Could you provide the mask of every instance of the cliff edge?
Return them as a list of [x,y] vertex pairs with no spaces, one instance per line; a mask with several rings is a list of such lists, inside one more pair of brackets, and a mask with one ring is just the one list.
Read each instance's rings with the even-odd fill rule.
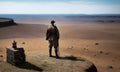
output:
[[0,18],[0,27],[4,27],[13,25],[17,25],[16,24],[12,18]]

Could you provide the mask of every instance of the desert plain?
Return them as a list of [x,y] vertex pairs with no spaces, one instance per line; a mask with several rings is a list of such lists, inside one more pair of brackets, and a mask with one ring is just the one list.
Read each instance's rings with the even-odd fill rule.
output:
[[[63,20],[63,18],[61,19],[57,19],[55,24],[58,28],[60,32],[59,47],[59,53],[61,57],[67,55],[84,58],[92,62],[96,67],[98,71],[99,72],[120,72],[120,23],[118,22],[107,22],[89,21],[76,21],[73,19],[70,20],[65,18]],[[39,55],[44,55],[49,58],[48,47],[48,42],[45,37],[46,35],[46,31],[49,25],[50,25],[50,21],[48,20],[44,20],[45,24],[44,23],[34,24],[34,22],[32,23],[24,23],[20,22],[13,26],[1,27],[0,30],[0,62],[2,66],[0,68],[0,72],[9,72],[5,67],[4,62],[6,62],[6,49],[7,47],[11,47],[12,44],[11,44],[13,40],[17,41],[17,45],[24,48],[27,57],[27,61],[30,61],[36,64],[40,63],[39,59],[40,61]],[[53,55],[55,55],[54,52],[54,47],[53,50]],[[32,58],[33,55],[36,58]],[[28,69],[26,72],[29,71]],[[71,66],[70,70],[72,68]]]

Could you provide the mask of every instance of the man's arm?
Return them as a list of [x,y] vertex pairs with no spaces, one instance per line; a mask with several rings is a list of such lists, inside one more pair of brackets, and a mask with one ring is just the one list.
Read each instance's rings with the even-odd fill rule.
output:
[[59,30],[57,28],[57,37],[59,40],[60,37]]
[[61,38],[60,37],[59,31],[57,27],[55,25],[56,31],[57,39]]
[[49,36],[49,29],[47,29],[46,36],[46,40],[48,40]]

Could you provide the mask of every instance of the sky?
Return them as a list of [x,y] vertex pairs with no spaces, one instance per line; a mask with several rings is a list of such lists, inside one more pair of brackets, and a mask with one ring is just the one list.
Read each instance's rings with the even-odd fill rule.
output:
[[120,14],[120,0],[0,0],[0,14]]

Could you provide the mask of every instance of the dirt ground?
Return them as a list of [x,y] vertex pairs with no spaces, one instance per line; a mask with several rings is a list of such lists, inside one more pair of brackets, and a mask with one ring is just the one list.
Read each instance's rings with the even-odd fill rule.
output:
[[[76,57],[81,57],[86,59],[94,63],[98,70],[98,72],[118,72],[120,71],[120,67],[119,63],[120,59],[120,52],[119,54],[120,48],[120,24],[116,23],[107,23],[91,22],[92,23],[85,22],[87,23],[71,24],[64,24],[60,25],[60,24],[57,25],[60,31],[60,41],[59,39],[60,46],[59,48],[60,56],[64,56],[63,57],[67,55],[71,56],[72,55]],[[27,60],[29,61],[28,65],[33,65],[30,63],[33,63],[39,66],[42,60],[39,57],[39,55],[46,55],[44,56],[50,59],[48,60],[55,60],[53,59],[55,58],[51,59],[47,56],[48,54],[48,43],[45,39],[45,35],[48,25],[32,24],[19,24],[15,26],[4,27],[0,28],[0,63],[4,63],[5,64],[0,64],[2,65],[6,64],[3,61],[6,61],[6,49],[7,47],[11,47],[11,42],[16,39],[18,46],[24,47],[26,55],[28,56]],[[71,68],[73,68],[79,72],[80,71],[76,69],[78,68],[71,67],[70,66],[71,71],[73,70]],[[6,67],[2,66],[3,70],[7,68],[9,68],[5,66]],[[63,65],[62,60],[59,60]],[[60,66],[59,65],[60,69],[64,69]],[[73,63],[76,65],[77,67],[77,63]],[[54,49],[53,51],[53,56],[54,54]],[[22,71],[18,69],[16,69],[19,71]],[[31,56],[33,55],[34,57]],[[51,67],[50,69],[52,69]],[[27,69],[26,71],[28,71]],[[76,72],[75,70],[74,72]]]

